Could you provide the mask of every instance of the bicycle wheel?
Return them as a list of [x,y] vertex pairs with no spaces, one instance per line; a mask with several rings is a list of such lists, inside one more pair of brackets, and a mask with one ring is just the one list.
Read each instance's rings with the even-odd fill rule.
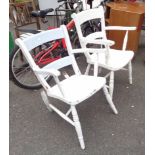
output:
[[[38,89],[42,87],[35,75],[31,68],[30,67],[23,54],[22,53],[22,52],[18,46],[15,46],[15,47],[11,55],[10,54],[9,67],[9,71],[11,80],[18,86],[25,89]],[[46,79],[48,81],[52,78],[49,76],[47,76]],[[31,54],[35,54],[35,50],[34,52],[33,50]]]

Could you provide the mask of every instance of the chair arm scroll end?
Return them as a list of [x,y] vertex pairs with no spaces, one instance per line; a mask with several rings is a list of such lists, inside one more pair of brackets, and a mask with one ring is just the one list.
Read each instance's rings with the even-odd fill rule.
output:
[[59,73],[61,72],[55,69],[33,69],[35,73],[36,72],[39,74],[49,74],[53,76],[57,76],[56,77],[60,76],[61,73]]

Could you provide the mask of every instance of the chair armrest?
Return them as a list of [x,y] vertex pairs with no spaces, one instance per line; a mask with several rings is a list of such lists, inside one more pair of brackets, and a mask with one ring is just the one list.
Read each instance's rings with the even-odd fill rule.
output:
[[111,40],[99,39],[85,39],[81,41],[84,41],[82,42],[89,44],[87,43],[93,44],[106,45],[107,45],[111,46],[115,44],[115,42]]
[[138,29],[136,27],[132,27],[120,26],[107,26],[106,25],[105,30],[119,30],[128,31],[132,31]]
[[103,45],[107,45],[111,46],[115,44],[115,42],[111,40],[103,39],[103,32],[95,32],[93,33],[92,33],[85,37],[81,38],[81,41],[87,44],[89,43]]
[[129,31],[137,30],[136,29],[136,27],[132,27],[120,26],[107,26],[106,25],[105,30],[117,30],[126,31],[125,36],[123,42],[122,49],[123,51],[126,50],[128,39],[128,35]]
[[59,76],[61,74],[60,71],[59,71],[55,69],[40,69],[38,68],[36,69],[37,68],[33,69],[35,73],[36,72],[39,74],[49,74],[53,76]]
[[82,48],[80,49],[75,49],[71,50],[71,53],[75,54],[76,53],[88,53],[86,52],[91,53],[102,53],[106,51],[106,49],[104,48]]

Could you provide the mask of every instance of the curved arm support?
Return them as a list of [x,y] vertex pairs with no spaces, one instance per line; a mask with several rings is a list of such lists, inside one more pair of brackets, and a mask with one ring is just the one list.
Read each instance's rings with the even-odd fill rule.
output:
[[81,41],[85,44],[89,44],[87,43],[95,44],[104,45],[107,46],[105,45],[111,46],[115,44],[115,42],[111,40],[109,40],[105,38],[104,37],[102,32],[95,32],[90,34],[86,37],[81,38]]
[[102,53],[106,51],[106,49],[104,48],[84,48],[80,49],[74,49],[70,52],[74,54],[77,53]]
[[36,72],[39,74],[50,74],[50,75],[58,77],[61,73],[59,73],[61,72],[55,69],[38,69],[40,68],[36,69],[37,68],[33,69],[35,73]]
[[115,30],[128,31],[132,31],[138,29],[136,27],[132,27],[120,26],[107,26],[106,25],[105,30]]

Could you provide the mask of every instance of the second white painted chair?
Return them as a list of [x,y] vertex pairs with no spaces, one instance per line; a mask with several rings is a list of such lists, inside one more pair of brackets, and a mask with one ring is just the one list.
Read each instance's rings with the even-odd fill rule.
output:
[[[65,120],[75,127],[82,150],[85,146],[81,126],[77,112],[76,107],[78,104],[90,97],[97,92],[102,89],[111,108],[116,115],[118,113],[116,108],[106,87],[106,79],[103,77],[99,77],[86,75],[82,75],[75,60],[74,53],[83,52],[88,52],[87,49],[83,49],[73,50],[70,42],[67,30],[65,26],[60,26],[62,27],[51,30],[44,31],[38,34],[36,34],[27,38],[23,39],[20,38],[16,39],[16,44],[19,46],[36,76],[42,85],[44,89],[41,93],[42,98],[47,108],[51,111],[53,110]],[[69,55],[65,57],[50,63],[42,68],[36,65],[29,51],[30,51],[36,47],[50,41],[56,40],[64,38],[67,46],[68,53]],[[65,114],[49,102],[48,97],[50,97],[58,99],[69,105],[69,109]],[[69,65],[73,67],[74,74],[61,81],[58,77],[61,73],[60,70]],[[53,76],[56,83],[54,86],[51,86],[46,82],[45,77],[49,76],[49,75]],[[70,112],[72,114],[73,120],[69,116]]]
[[[110,71],[110,73],[106,76],[104,77],[110,77],[109,84],[109,89],[111,96],[113,96],[114,84],[114,71],[121,70],[119,69],[124,69],[125,66],[128,65],[129,77],[129,83],[132,84],[132,68],[131,61],[134,55],[133,51],[126,50],[127,43],[128,37],[128,31],[132,30],[136,30],[136,27],[132,27],[114,26],[105,26],[105,24],[104,11],[102,6],[98,7],[100,8],[91,9],[83,11],[77,14],[72,14],[72,17],[74,20],[77,31],[82,48],[86,48],[88,43],[93,44],[104,45],[104,51],[97,54],[95,54],[85,53],[88,65],[86,71],[86,75],[89,72],[91,65],[95,64],[96,61],[98,61],[98,66],[106,69]],[[126,31],[122,47],[122,50],[118,50],[110,48],[110,46],[114,45],[114,41],[108,40],[106,36],[106,31],[108,30],[117,30]],[[92,33],[87,36],[83,36],[81,25],[88,21],[93,20],[95,19],[100,19],[101,25],[101,31]],[[94,68],[94,74],[97,75],[98,73],[98,69],[97,66],[95,70]]]

